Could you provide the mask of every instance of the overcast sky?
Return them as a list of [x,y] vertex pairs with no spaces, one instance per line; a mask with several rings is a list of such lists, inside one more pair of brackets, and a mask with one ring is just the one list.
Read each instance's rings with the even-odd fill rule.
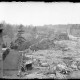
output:
[[13,2],[9,3],[8,2],[2,3],[1,1],[0,6],[0,22],[4,21],[4,19],[6,23],[16,24],[31,25],[31,24],[35,26],[39,25],[43,26],[41,25],[48,24],[54,24],[52,25],[59,24],[80,24],[80,4],[78,3],[65,3],[67,2],[63,3],[50,3],[36,2],[37,3],[33,2],[27,2],[23,3],[17,2],[18,3]]

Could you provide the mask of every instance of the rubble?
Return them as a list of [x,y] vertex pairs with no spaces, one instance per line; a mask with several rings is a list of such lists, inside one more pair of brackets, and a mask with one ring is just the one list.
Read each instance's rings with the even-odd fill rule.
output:
[[[79,77],[80,71],[80,48],[79,50],[80,45],[77,46],[78,42],[77,42],[73,40],[62,40],[60,41],[55,41],[55,45],[58,45],[55,47],[59,46],[58,47],[57,49],[54,48],[53,50],[53,48],[45,50],[31,51],[33,50],[28,49],[24,51],[22,52],[24,52],[23,55],[23,62],[21,70],[19,70],[19,74],[21,73],[22,76],[20,77],[25,78],[41,78],[39,79],[46,78],[51,78],[60,79],[73,78],[77,76]],[[60,48],[65,48],[65,50],[63,50]]]

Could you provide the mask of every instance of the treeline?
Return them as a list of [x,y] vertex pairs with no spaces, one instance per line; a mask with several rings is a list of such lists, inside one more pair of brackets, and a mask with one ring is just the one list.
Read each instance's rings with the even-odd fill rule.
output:
[[[38,51],[36,50],[48,49],[53,47],[53,49],[55,45],[54,42],[56,39],[57,41],[64,40],[69,40],[69,38],[68,34],[75,35],[73,36],[78,36],[79,38],[80,34],[80,26],[78,23],[76,26],[76,24],[69,26],[71,27],[67,26],[69,28],[67,28],[66,27],[64,24],[64,27],[62,25],[63,32],[61,29],[56,30],[56,28],[60,27],[59,26],[55,28],[54,29],[54,25],[52,29],[52,24],[51,27],[46,25],[42,26],[44,27],[34,26],[25,26],[21,24],[19,25],[13,25],[4,23],[0,23],[4,26],[2,26],[3,28],[3,36],[6,36],[6,34],[8,39],[9,37],[8,41],[5,41],[7,39],[4,39],[4,43],[5,42],[10,42],[9,44],[11,49],[20,50],[24,50],[30,48],[31,50],[35,50]],[[65,26],[66,30],[65,28],[65,32],[63,28],[64,28]],[[69,29],[69,32],[68,30]]]

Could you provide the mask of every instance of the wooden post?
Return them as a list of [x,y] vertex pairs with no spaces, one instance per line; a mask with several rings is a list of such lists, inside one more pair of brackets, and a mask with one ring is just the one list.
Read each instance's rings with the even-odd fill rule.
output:
[[1,51],[0,55],[1,53],[1,77],[3,77],[3,52]]
[[2,78],[3,76],[3,68],[4,70],[3,65],[3,52],[2,55]]
[[19,70],[19,74],[17,74],[21,77],[19,78],[22,78],[21,70],[23,61],[23,51],[19,51],[21,56],[20,59],[21,59],[20,62]]

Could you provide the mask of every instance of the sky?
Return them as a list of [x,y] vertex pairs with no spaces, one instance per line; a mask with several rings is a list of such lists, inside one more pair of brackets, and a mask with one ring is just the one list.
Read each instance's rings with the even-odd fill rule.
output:
[[14,24],[18,24],[29,25],[40,26],[52,24],[52,25],[61,24],[80,24],[80,3],[76,3],[62,2],[57,2],[59,3],[55,2],[51,3],[37,2],[22,2],[24,3],[20,2],[0,2],[0,22],[5,21],[7,23]]

